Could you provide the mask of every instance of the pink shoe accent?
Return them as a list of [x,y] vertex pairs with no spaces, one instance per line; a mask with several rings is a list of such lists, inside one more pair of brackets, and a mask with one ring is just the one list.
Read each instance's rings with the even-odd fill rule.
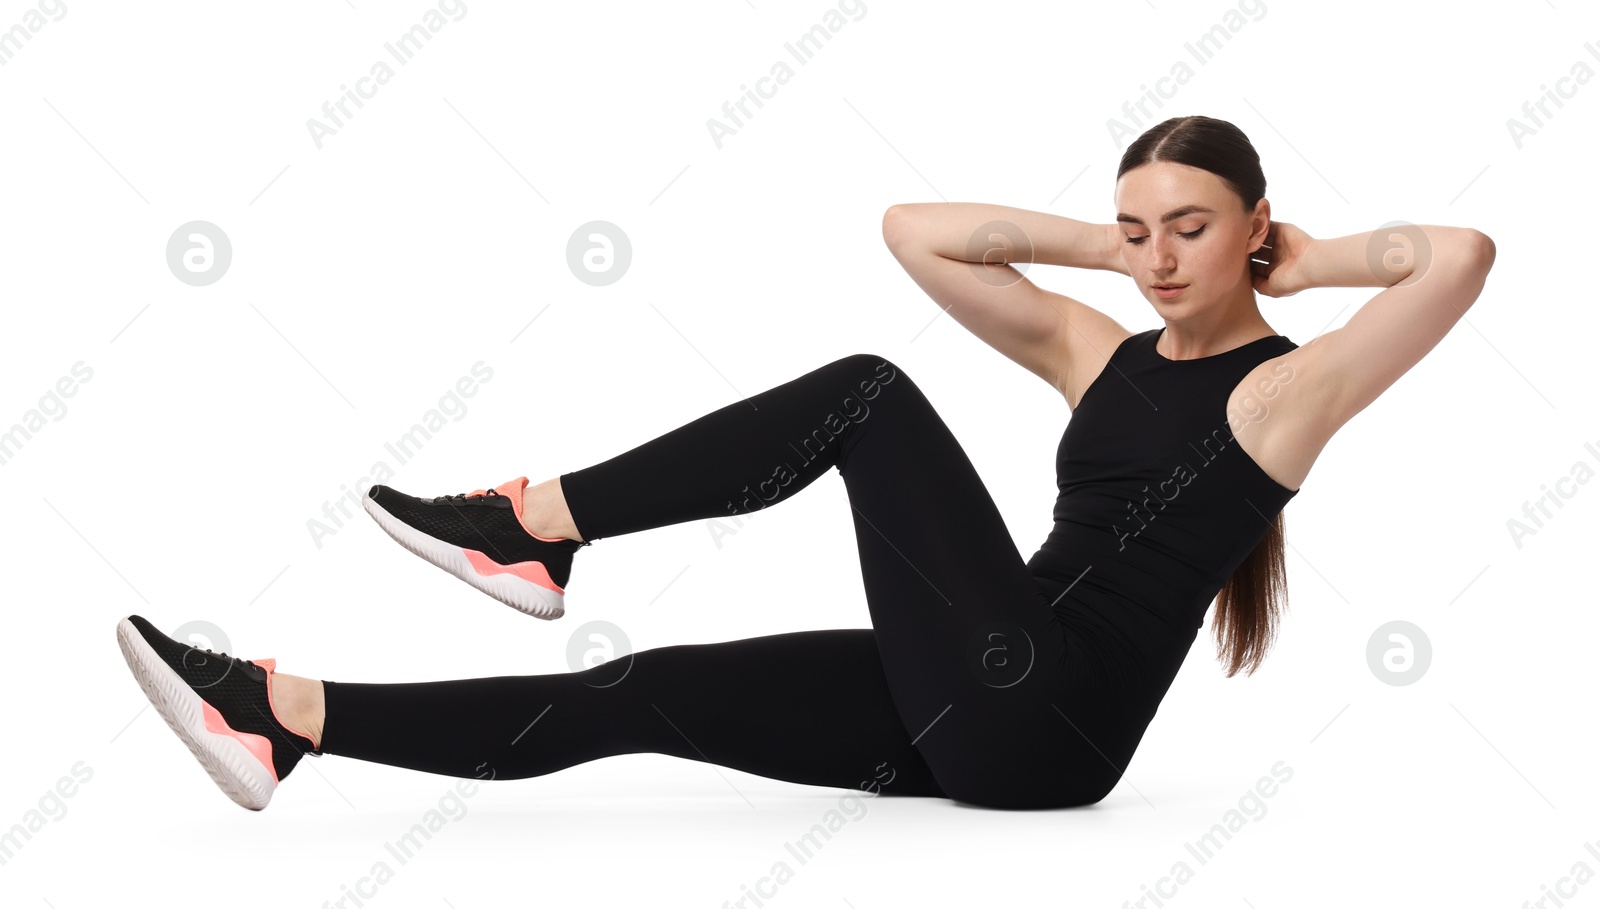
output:
[[261,735],[235,731],[229,726],[219,712],[203,699],[202,704],[205,726],[209,732],[231,736],[241,742],[269,771],[272,775],[274,782],[278,782],[278,778],[273,760],[271,743]]
[[[538,540],[549,542],[563,542],[565,538],[556,538],[541,536],[533,532],[524,521],[523,514],[523,493],[528,483],[528,479],[525,475],[505,482],[494,488],[495,492],[510,499],[516,518],[525,531]],[[468,496],[488,495],[489,490],[480,489],[468,494]]]
[[[292,732],[309,740],[312,738],[294,727],[288,726],[277,712],[272,694],[273,688],[271,675],[276,671],[276,663],[275,658],[265,658],[248,661],[266,670],[268,674],[267,685],[267,691],[269,702],[269,708],[277,721]],[[313,747],[320,750],[320,743],[315,743]]]
[[522,562],[511,565],[501,565],[480,552],[468,549],[461,550],[479,576],[488,576],[508,573],[557,593],[564,594],[564,590],[554,583],[544,565],[535,561]]

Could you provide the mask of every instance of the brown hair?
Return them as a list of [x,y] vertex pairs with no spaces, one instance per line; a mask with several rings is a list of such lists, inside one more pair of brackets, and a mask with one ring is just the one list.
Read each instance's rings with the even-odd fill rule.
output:
[[[1249,676],[1260,666],[1274,639],[1287,592],[1284,553],[1283,515],[1281,509],[1270,522],[1266,535],[1232,573],[1219,592],[1213,623],[1216,636],[1218,659],[1224,663],[1227,677],[1233,677],[1242,667]],[[1257,152],[1241,129],[1229,122],[1199,115],[1170,118],[1145,131],[1124,152],[1117,174],[1118,178],[1136,167],[1153,162],[1170,162],[1202,169],[1216,175],[1239,196],[1245,212],[1251,212],[1265,193],[1266,183]]]

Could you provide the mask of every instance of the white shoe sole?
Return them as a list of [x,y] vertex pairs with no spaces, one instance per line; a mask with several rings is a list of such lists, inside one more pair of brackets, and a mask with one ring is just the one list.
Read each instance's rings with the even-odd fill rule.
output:
[[406,524],[387,511],[369,495],[361,495],[361,501],[364,508],[387,534],[410,551],[503,603],[529,615],[546,620],[560,619],[564,614],[564,595],[536,584],[509,572],[482,576],[472,565],[462,548],[437,539]]
[[118,625],[118,643],[129,666],[144,692],[171,729],[180,737],[222,791],[237,804],[252,810],[262,810],[270,802],[277,783],[271,770],[263,765],[242,742],[230,735],[211,732],[205,725],[201,698],[150,646],[136,627],[125,617]]

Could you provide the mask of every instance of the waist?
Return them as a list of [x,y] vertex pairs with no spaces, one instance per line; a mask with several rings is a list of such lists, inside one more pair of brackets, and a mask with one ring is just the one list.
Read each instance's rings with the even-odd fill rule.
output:
[[1080,596],[1084,601],[1118,603],[1159,616],[1178,629],[1191,630],[1199,627],[1206,609],[1226,578],[1217,572],[1223,556],[1211,550],[1219,543],[1210,529],[1170,526],[1134,537],[1118,535],[1112,528],[1059,520],[1027,564],[1031,573],[1060,591],[1070,586],[1064,597]]

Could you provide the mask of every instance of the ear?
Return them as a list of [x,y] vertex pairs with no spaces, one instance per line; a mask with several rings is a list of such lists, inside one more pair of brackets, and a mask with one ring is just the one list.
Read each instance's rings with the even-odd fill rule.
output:
[[1251,220],[1252,231],[1248,243],[1252,254],[1258,251],[1268,237],[1271,224],[1271,210],[1270,201],[1264,196],[1256,205]]

